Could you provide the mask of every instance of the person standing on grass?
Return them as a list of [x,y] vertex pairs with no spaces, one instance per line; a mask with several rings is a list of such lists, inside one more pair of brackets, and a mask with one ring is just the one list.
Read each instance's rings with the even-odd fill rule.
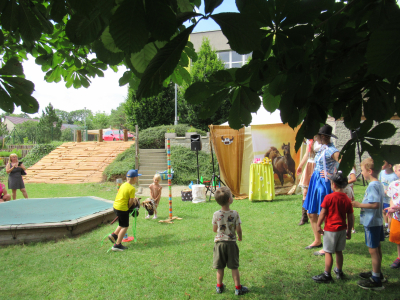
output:
[[[299,182],[299,186],[303,188],[303,199],[302,204],[303,206],[308,190],[309,183],[315,167],[314,159],[315,155],[319,150],[321,146],[318,140],[317,134],[313,139],[307,140],[307,145],[306,152],[303,157],[298,167],[296,173],[298,177],[303,171],[303,173]],[[307,211],[302,207],[302,217],[298,225],[300,226],[308,223]],[[306,165],[304,171],[303,170],[303,165]]]
[[[399,179],[395,172],[393,171],[393,167],[391,163],[384,161],[384,165],[382,166],[382,170],[379,174],[378,180],[383,184],[385,195],[383,207],[383,209],[388,208],[390,205],[390,198],[387,194],[387,191],[390,183]],[[389,236],[390,228],[390,219],[387,215],[385,210],[382,211],[386,230],[385,235],[387,237]]]
[[8,194],[4,184],[3,185],[0,181],[0,203],[7,202],[5,201],[9,201],[11,200],[11,196]]
[[[385,209],[388,213],[391,218],[389,241],[393,243],[397,244],[397,248],[398,256],[395,260],[390,266],[392,268],[400,268],[400,180],[397,180],[389,184],[387,195],[391,197],[390,208]],[[400,164],[394,165],[394,170],[397,176],[400,178]]]
[[12,196],[13,200],[16,200],[16,195],[17,189],[20,189],[24,197],[24,198],[28,198],[28,194],[27,194],[22,176],[22,172],[27,170],[26,169],[22,162],[20,162],[19,163],[17,154],[13,153],[9,155],[9,162],[6,167],[6,171],[9,175],[8,182],[8,188],[12,190]]
[[[325,271],[319,275],[313,276],[312,279],[318,283],[329,283],[333,281],[331,274],[333,263],[332,253],[336,253],[336,267],[334,270],[337,279],[343,279],[344,275],[342,270],[343,266],[343,250],[345,249],[346,239],[351,239],[351,230],[353,226],[353,209],[351,201],[343,190],[348,184],[347,178],[343,176],[342,172],[339,171],[332,176],[331,177],[331,187],[334,192],[326,196],[321,206],[322,207],[317,224],[318,232],[323,235],[324,244],[323,249],[325,253]],[[320,224],[325,223],[324,229],[323,231]]]
[[[159,184],[161,180],[161,176],[158,173],[154,175],[153,179],[153,183],[149,185],[150,193],[150,197],[154,202],[155,209],[154,211],[154,215],[153,219],[157,219],[157,210],[160,200],[162,192],[162,186]],[[149,219],[151,215],[147,215],[145,219]]]
[[330,181],[327,177],[329,174],[333,174],[338,165],[339,152],[331,142],[331,137],[338,138],[332,134],[332,127],[329,125],[325,125],[319,129],[318,137],[322,146],[316,155],[314,160],[316,165],[310,180],[309,188],[304,202],[302,207],[307,210],[315,240],[308,246],[304,249],[322,248],[321,236],[317,229],[318,216],[321,210],[321,205],[325,196],[332,193]]
[[374,165],[374,162],[372,158],[368,158],[362,161],[361,166],[362,174],[366,180],[369,180],[370,182],[365,192],[362,203],[355,201],[352,202],[353,207],[357,208],[361,208],[360,217],[360,222],[364,227],[366,244],[369,249],[372,261],[372,272],[363,272],[358,275],[365,280],[358,281],[358,286],[364,289],[381,290],[385,288],[381,283],[386,281],[386,280],[381,271],[382,256],[381,243],[385,238],[383,227],[383,216],[382,218],[383,203],[385,194],[382,184],[378,181],[379,171]]
[[217,280],[216,293],[222,293],[225,289],[225,285],[223,284],[224,270],[226,266],[232,270],[232,275],[235,285],[235,295],[242,295],[249,292],[248,288],[240,284],[239,265],[239,249],[236,242],[236,232],[238,241],[242,241],[242,236],[241,221],[238,212],[230,209],[230,206],[233,202],[232,193],[228,187],[221,187],[216,190],[215,195],[216,202],[221,206],[221,209],[215,212],[212,219],[213,229],[217,234],[214,240],[215,243],[213,253],[213,268],[217,270]]
[[121,243],[129,227],[129,213],[128,211],[131,206],[134,205],[135,199],[135,189],[133,185],[137,182],[137,178],[142,175],[137,173],[139,171],[131,169],[127,172],[126,177],[126,182],[120,186],[116,197],[113,205],[114,213],[118,216],[118,220],[119,224],[114,232],[108,236],[109,240],[114,244],[112,248],[113,251],[123,251],[128,248],[124,246]]

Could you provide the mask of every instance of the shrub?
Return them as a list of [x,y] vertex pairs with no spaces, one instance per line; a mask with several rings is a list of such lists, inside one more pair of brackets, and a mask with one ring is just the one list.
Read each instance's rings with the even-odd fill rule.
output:
[[22,160],[25,166],[25,167],[29,168],[31,166],[35,164],[48,154],[59,146],[59,142],[58,145],[56,143],[52,143],[50,144],[36,144]]
[[11,151],[0,151],[0,157],[8,157],[13,153],[17,154],[18,158],[21,158],[22,156],[22,149],[14,149]]
[[[196,182],[197,178],[197,163],[196,152],[192,151],[188,148],[181,146],[171,146],[171,165],[174,172],[174,176],[172,182],[173,184],[184,185],[188,185],[191,181]],[[199,151],[199,177],[203,176],[203,180],[211,180],[212,176],[212,166],[211,155],[203,151]],[[218,176],[218,170],[217,159],[214,153],[214,160],[215,172]]]
[[106,177],[106,180],[113,180],[115,176],[116,177],[124,176],[127,172],[127,171],[131,169],[135,169],[135,147],[133,144],[130,148],[119,154],[113,162],[107,166],[105,170],[103,172],[103,176]]
[[164,125],[145,129],[139,132],[139,148],[144,149],[165,149],[165,133],[174,129],[177,136],[185,136],[185,132],[187,132],[190,128],[203,136],[206,135],[206,132],[192,127],[186,124],[181,124],[177,125]]

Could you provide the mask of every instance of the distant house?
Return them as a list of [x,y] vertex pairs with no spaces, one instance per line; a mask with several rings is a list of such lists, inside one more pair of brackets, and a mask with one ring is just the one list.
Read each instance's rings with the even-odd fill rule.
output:
[[39,119],[22,118],[20,117],[5,116],[4,119],[4,124],[8,125],[7,126],[8,131],[11,132],[17,124],[20,124],[29,121],[39,122]]

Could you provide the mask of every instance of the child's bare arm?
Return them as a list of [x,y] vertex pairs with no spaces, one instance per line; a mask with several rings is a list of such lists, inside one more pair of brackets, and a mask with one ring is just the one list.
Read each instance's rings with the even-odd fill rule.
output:
[[236,230],[238,237],[238,241],[242,241],[242,233],[241,224],[239,224],[236,226]]
[[213,231],[216,232],[217,232],[218,226],[217,225],[213,225]]
[[375,209],[379,209],[379,202],[369,203],[363,204],[365,203],[360,203],[356,201],[352,201],[352,203],[353,207],[358,208]]
[[323,230],[322,230],[321,226],[325,219],[326,211],[325,207],[324,209],[323,207],[322,209],[319,216],[317,223],[317,228],[319,233],[322,234],[323,234]]
[[353,225],[353,213],[348,213],[347,216],[347,225],[348,223],[347,229],[346,238],[350,240],[351,238],[351,231],[353,227],[354,223]]

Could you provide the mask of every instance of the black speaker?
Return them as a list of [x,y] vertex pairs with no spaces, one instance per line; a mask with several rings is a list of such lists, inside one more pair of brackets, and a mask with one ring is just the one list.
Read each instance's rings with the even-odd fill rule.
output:
[[193,134],[190,136],[191,146],[191,150],[194,151],[200,151],[202,148],[201,135],[199,134]]

